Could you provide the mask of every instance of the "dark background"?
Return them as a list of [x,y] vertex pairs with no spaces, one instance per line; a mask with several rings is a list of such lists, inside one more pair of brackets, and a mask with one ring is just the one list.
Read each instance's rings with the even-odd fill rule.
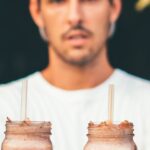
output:
[[[45,43],[41,39],[38,33],[38,31],[31,18],[28,9],[28,0],[0,0],[0,83],[5,83],[25,76],[42,69],[45,68],[48,62],[47,47]],[[120,18],[117,25],[117,29],[115,35],[109,42],[109,57],[111,64],[115,67],[121,68],[131,73],[146,79],[150,79],[150,16],[150,8],[146,8],[144,11],[140,12],[135,11],[135,6],[136,0],[123,0],[123,10]]]

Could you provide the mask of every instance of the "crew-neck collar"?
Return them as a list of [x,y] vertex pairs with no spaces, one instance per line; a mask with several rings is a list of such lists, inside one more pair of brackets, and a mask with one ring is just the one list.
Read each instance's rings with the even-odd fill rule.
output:
[[96,92],[100,93],[105,92],[103,93],[107,92],[106,89],[108,89],[109,84],[113,84],[116,83],[118,78],[117,77],[118,72],[120,72],[120,70],[119,69],[115,69],[113,73],[102,83],[101,84],[96,86],[92,88],[76,90],[65,90],[55,86],[51,84],[47,81],[45,79],[40,72],[37,72],[36,75],[36,79],[38,80],[36,80],[38,84],[38,86],[43,87],[42,90],[46,92],[50,92],[56,96],[62,97],[64,99],[70,97],[70,99],[74,99],[74,96],[79,98],[79,99],[86,95],[90,95],[89,96]]

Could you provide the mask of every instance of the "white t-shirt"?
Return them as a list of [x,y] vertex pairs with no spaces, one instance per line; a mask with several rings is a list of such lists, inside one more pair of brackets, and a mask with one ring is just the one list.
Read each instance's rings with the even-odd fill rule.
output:
[[[51,121],[52,125],[52,134],[51,138],[53,145],[53,150],[82,150],[87,141],[87,128],[89,121],[99,122],[107,120],[108,113],[107,109],[108,103],[108,88],[109,84],[115,84],[115,95],[114,118],[115,121],[121,121],[128,120],[134,123],[135,134],[134,139],[138,147],[138,150],[150,150],[150,86],[150,82],[136,77],[129,74],[121,70],[116,69],[112,75],[104,82],[100,85],[94,88],[71,91],[64,90],[53,86],[48,83],[42,76],[39,72],[32,75],[28,77],[28,117],[33,121]],[[7,115],[12,120],[19,120],[20,116],[21,97],[21,93],[22,79],[9,84],[0,86],[0,141],[1,143],[4,137],[5,125]]]

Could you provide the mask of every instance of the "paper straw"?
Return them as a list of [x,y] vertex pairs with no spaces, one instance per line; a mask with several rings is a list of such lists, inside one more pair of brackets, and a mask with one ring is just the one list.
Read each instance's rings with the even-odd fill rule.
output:
[[20,117],[21,121],[24,121],[26,119],[27,115],[27,95],[28,81],[26,80],[25,79],[22,83],[22,87],[21,100],[21,119]]
[[115,85],[111,84],[109,86],[108,101],[108,121],[111,125],[113,123],[113,119],[114,109],[114,86]]

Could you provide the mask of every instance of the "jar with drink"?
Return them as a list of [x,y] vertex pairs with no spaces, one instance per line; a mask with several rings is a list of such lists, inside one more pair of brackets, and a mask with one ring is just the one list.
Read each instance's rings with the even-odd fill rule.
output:
[[52,150],[52,144],[50,139],[51,129],[51,123],[49,122],[32,122],[28,121],[18,122],[7,121],[6,126],[5,138],[2,144],[2,150]]
[[103,122],[99,124],[95,124],[91,122],[90,121],[88,128],[88,141],[84,148],[84,150],[137,150],[137,148],[133,140],[133,135],[134,137],[133,130],[133,124],[128,122],[129,121],[125,121],[119,124],[112,124],[105,122]]

